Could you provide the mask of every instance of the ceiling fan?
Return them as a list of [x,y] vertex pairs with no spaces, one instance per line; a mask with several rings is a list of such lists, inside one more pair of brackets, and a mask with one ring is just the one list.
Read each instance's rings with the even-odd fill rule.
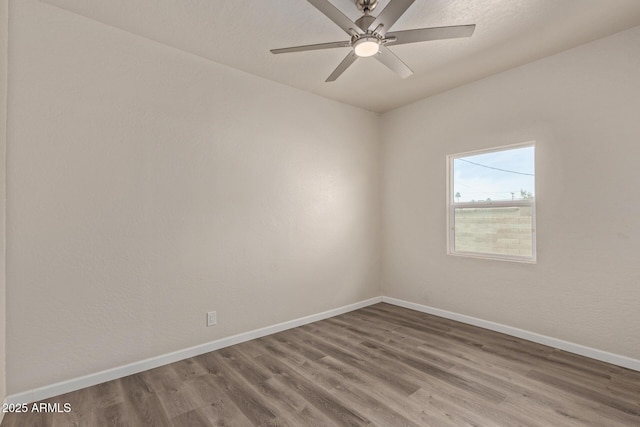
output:
[[383,64],[403,78],[410,76],[414,72],[386,46],[435,40],[466,37],[472,36],[476,25],[466,25],[426,28],[389,32],[394,23],[399,19],[415,0],[390,0],[389,4],[376,16],[369,15],[378,4],[378,0],[355,0],[356,7],[365,14],[353,22],[327,0],[307,0],[351,36],[350,40],[277,49],[270,50],[274,54],[344,47],[352,47],[351,51],[325,81],[330,82],[334,81],[352,64],[360,57],[374,57]]

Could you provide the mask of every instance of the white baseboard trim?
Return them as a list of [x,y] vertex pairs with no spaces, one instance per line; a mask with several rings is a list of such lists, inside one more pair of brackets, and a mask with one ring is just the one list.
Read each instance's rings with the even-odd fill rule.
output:
[[[395,298],[383,296],[369,299],[334,309],[228,337],[122,366],[7,396],[4,402],[8,404],[29,403],[45,399],[137,373],[188,358],[300,326],[332,317],[382,302],[438,316],[502,333],[616,365],[634,370],[640,371],[640,360],[634,359],[543,335],[513,327],[489,321]],[[0,423],[3,415],[0,410]]]
[[[4,416],[5,412],[4,411],[0,411],[0,424],[2,423]],[[2,403],[2,408],[5,408],[5,405],[8,403],[6,398],[5,398]]]
[[556,348],[569,352],[606,362],[636,371],[640,371],[640,360],[634,359],[566,341],[517,328],[469,316],[424,305],[418,304],[395,298],[383,296],[382,302],[453,320],[480,327],[512,336]]
[[7,396],[5,402],[10,404],[23,403],[30,403],[123,377],[216,350],[272,334],[349,312],[371,305],[382,302],[382,297],[376,297],[327,311],[239,334],[144,360],[50,385]]

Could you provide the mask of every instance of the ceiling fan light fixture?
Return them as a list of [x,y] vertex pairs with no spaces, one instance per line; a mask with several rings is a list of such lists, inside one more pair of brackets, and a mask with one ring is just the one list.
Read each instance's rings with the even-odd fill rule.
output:
[[355,54],[359,57],[371,57],[379,52],[380,42],[376,37],[363,37],[354,42],[354,50]]
[[423,28],[389,32],[396,22],[416,0],[386,0],[387,4],[381,12],[375,16],[370,13],[378,4],[380,0],[349,0],[355,2],[356,8],[364,13],[361,17],[354,21],[342,13],[337,7],[332,4],[336,0],[306,0],[347,33],[351,38],[347,41],[341,41],[276,49],[271,49],[272,54],[350,47],[350,51],[324,82],[333,82],[360,57],[372,57],[403,78],[409,77],[413,72],[407,65],[390,50],[387,46],[472,36],[476,24]]

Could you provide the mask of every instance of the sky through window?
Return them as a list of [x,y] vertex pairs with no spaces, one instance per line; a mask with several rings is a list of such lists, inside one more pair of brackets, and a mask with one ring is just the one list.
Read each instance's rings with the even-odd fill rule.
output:
[[535,197],[535,185],[534,146],[528,146],[519,148],[509,149],[469,156],[454,158],[453,163],[453,201],[462,203],[469,202],[519,200]]

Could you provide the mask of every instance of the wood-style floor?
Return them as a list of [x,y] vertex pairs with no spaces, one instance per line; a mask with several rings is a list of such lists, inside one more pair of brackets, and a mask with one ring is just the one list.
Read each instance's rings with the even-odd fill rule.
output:
[[296,426],[555,426],[640,426],[640,373],[472,326],[385,304],[378,304],[343,315],[53,398],[46,402],[71,404],[73,410],[67,414],[6,414],[2,426],[63,426],[78,425],[101,426],[246,426],[261,425]]

